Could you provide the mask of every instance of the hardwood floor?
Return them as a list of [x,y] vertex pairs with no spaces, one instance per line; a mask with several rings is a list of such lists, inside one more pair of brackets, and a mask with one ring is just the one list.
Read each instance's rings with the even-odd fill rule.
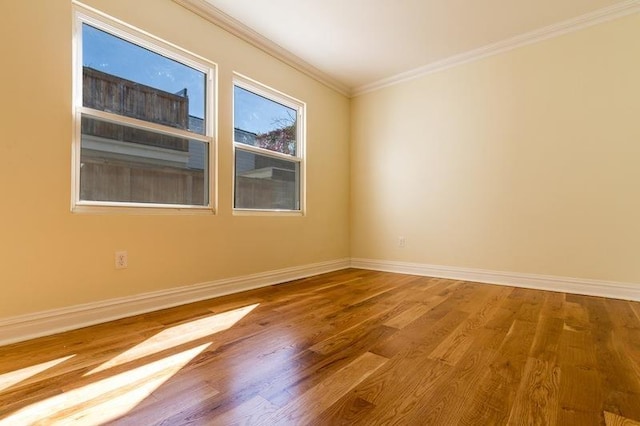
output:
[[640,303],[500,286],[351,269],[143,315],[0,348],[0,424],[88,424],[147,425],[316,424],[487,425],[520,424],[543,425],[640,425]]

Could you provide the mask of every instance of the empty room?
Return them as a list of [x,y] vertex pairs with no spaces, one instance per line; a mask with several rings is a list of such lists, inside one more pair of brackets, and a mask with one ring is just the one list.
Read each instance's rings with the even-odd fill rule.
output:
[[640,0],[493,1],[407,0],[304,1],[282,0],[3,0],[0,5],[3,97],[0,154],[0,425],[512,425],[640,425]]

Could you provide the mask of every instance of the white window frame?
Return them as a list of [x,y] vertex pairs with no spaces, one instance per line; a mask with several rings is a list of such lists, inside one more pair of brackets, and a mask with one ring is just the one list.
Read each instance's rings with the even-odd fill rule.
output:
[[[235,215],[279,215],[302,216],[306,211],[306,103],[243,75],[238,73],[234,73],[232,89],[232,94],[236,86],[288,107],[296,111],[296,156],[290,155],[267,149],[249,145],[235,141],[235,114],[232,121],[233,157],[232,177],[233,181],[232,195],[233,211]],[[239,150],[286,161],[298,163],[298,198],[299,208],[294,210],[280,209],[251,209],[235,207],[236,191],[236,153]],[[235,104],[235,95],[232,100]],[[231,111],[236,111],[234,106]]]
[[[130,213],[171,214],[179,212],[198,213],[215,213],[217,202],[216,184],[217,168],[216,120],[217,102],[216,98],[217,78],[217,64],[135,27],[87,6],[73,3],[73,42],[72,47],[73,69],[73,102],[72,182],[71,211],[78,213]],[[207,205],[193,205],[81,200],[80,195],[81,141],[81,120],[82,116],[172,136],[195,140],[208,145],[208,165],[204,172],[207,179],[208,201]],[[205,135],[196,133],[83,106],[83,86],[82,25],[87,24],[127,41],[200,71],[206,75],[205,101]]]

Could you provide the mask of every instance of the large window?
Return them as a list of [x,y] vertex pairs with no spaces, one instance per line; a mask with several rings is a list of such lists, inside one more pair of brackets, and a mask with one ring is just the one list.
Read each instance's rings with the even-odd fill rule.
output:
[[131,28],[104,18],[78,11],[76,15],[74,97],[76,128],[74,144],[74,207],[95,206],[197,208],[212,208],[211,160],[213,151],[213,64],[187,53]]
[[234,150],[235,154],[234,205],[235,210],[260,211],[302,211],[304,134],[303,103],[245,78],[236,77],[234,84]]

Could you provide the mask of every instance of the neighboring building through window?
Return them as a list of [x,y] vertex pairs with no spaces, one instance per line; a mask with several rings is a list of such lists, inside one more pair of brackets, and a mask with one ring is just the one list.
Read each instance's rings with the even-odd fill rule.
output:
[[213,127],[211,108],[213,104],[213,65],[121,25],[109,22],[105,19],[78,13],[76,32],[75,107],[77,122],[75,149],[75,205],[179,207],[211,207],[212,191],[210,167]]
[[303,118],[304,104],[294,99],[247,79],[236,77],[234,84],[234,134],[235,174],[234,209],[239,210],[302,211],[303,179],[304,122]]

